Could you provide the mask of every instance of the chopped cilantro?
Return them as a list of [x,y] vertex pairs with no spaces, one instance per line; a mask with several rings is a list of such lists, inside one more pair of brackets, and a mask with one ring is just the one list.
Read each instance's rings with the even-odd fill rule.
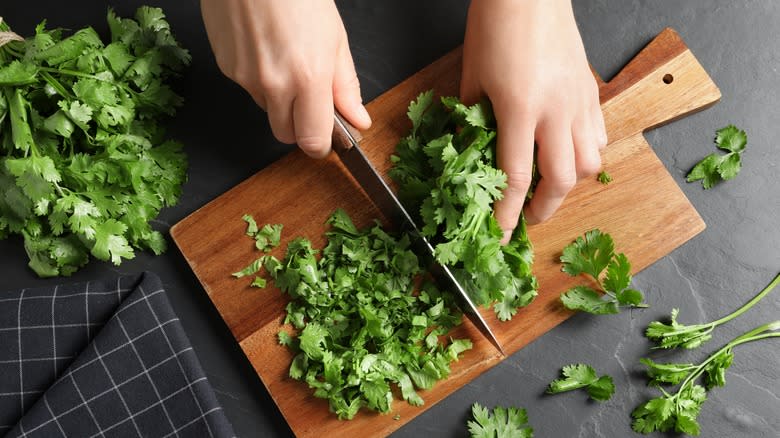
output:
[[477,403],[472,406],[472,412],[473,420],[469,420],[467,424],[471,438],[503,438],[507,437],[518,438],[533,438],[533,430],[528,424],[528,418],[525,409],[521,409],[513,407],[506,408],[498,406],[493,409],[492,413],[486,408]]
[[[629,287],[631,282],[630,263],[624,253],[614,253],[614,243],[610,235],[595,229],[585,233],[584,237],[580,236],[572,243],[565,247],[560,259],[563,264],[562,271],[572,276],[586,274],[594,280],[607,297],[606,301],[599,292],[587,286],[579,285],[568,290],[561,295],[561,300],[566,309],[582,311],[595,314],[618,314],[620,306],[641,307],[647,307],[642,293]],[[606,274],[602,279],[601,274],[606,268]]]
[[715,142],[717,147],[728,152],[724,155],[721,155],[713,153],[707,156],[693,167],[687,176],[687,181],[690,182],[701,180],[704,189],[709,189],[720,181],[733,179],[739,172],[742,164],[741,156],[745,149],[747,144],[747,136],[745,132],[733,125],[729,125],[716,132]]
[[320,251],[313,248],[310,241],[300,237],[290,241],[283,261],[266,254],[233,276],[251,275],[264,267],[278,288],[290,296],[285,322],[290,324],[298,331],[297,338],[284,331],[278,332],[278,342],[296,352],[288,373],[292,378],[305,381],[317,397],[327,399],[331,410],[341,419],[352,419],[362,407],[385,413],[390,411],[394,391],[413,406],[425,403],[415,389],[428,389],[449,375],[451,362],[457,360],[460,353],[473,347],[469,339],[439,340],[461,322],[461,314],[452,312],[454,300],[448,292],[439,291],[432,282],[425,279],[418,258],[411,250],[409,236],[389,234],[378,225],[358,231],[345,211],[338,209],[330,217],[326,246]]
[[[149,225],[164,207],[176,204],[186,177],[187,162],[179,144],[166,139],[159,118],[174,114],[182,100],[164,83],[190,62],[189,54],[175,40],[161,10],[142,6],[136,11],[135,20],[117,17],[110,9],[107,17],[111,31],[111,41],[107,46],[90,26],[65,37],[62,30],[45,28],[45,21],[36,27],[35,35],[20,41],[10,40],[0,48],[0,239],[14,233],[23,236],[30,268],[40,276],[70,275],[89,261],[89,255],[118,265],[124,260],[133,258],[137,249],[148,249],[159,255],[167,248],[164,236]],[[10,32],[8,25],[0,21],[0,32]]]
[[454,97],[433,98],[433,90],[421,94],[409,105],[408,116],[412,123],[412,129],[408,136],[401,139],[391,160],[393,165],[389,175],[399,184],[399,196],[410,211],[415,212],[423,234],[434,242],[437,261],[451,267],[454,274],[478,305],[493,305],[499,320],[510,320],[516,313],[518,308],[529,304],[537,294],[538,284],[531,272],[533,252],[522,216],[509,244],[503,246],[499,243],[504,235],[493,215],[493,203],[502,196],[502,191],[506,186],[506,174],[496,166],[496,135],[495,120],[490,106],[487,102],[466,106]]

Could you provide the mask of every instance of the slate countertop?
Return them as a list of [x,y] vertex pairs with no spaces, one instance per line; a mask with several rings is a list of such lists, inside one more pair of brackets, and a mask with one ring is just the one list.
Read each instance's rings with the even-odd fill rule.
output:
[[[764,287],[780,270],[780,182],[776,141],[780,134],[780,3],[773,0],[701,0],[673,1],[575,0],[575,11],[591,63],[607,80],[667,25],[677,30],[722,91],[722,101],[712,108],[648,133],[647,140],[707,223],[707,230],[636,276],[633,284],[646,293],[651,309],[601,317],[577,315],[427,411],[394,434],[398,437],[465,436],[470,404],[525,406],[537,437],[631,437],[629,412],[656,392],[645,387],[639,359],[647,355],[650,347],[641,334],[648,322],[666,315],[677,306],[684,322],[710,321],[731,312]],[[193,64],[177,85],[187,101],[171,125],[170,134],[184,143],[190,159],[189,181],[178,206],[163,211],[155,225],[163,230],[290,150],[273,139],[264,115],[241,89],[221,75],[211,55],[196,0],[113,1],[119,15],[131,15],[140,3],[163,7],[179,40],[193,53]],[[291,432],[176,247],[172,247],[160,258],[143,253],[120,267],[94,261],[68,280],[77,281],[105,277],[117,272],[155,271],[162,281],[227,414],[239,436],[287,436]],[[353,0],[337,2],[344,19],[366,102],[372,99],[461,43],[468,1],[456,0]],[[738,347],[724,388],[712,390],[699,418],[704,437],[780,437],[780,345],[772,340]],[[94,1],[10,0],[0,5],[0,14],[19,34],[30,35],[36,23],[46,17],[50,26],[76,29],[90,24],[106,35],[105,6]],[[748,133],[749,141],[740,176],[705,192],[699,184],[684,183],[685,173],[700,159],[714,151],[714,130],[733,122]],[[586,362],[613,376],[618,390],[611,400],[602,404],[587,401],[584,392],[547,397],[542,392],[564,364]],[[742,317],[717,330],[707,347],[688,353],[666,353],[656,356],[669,361],[697,361],[735,336],[780,316],[780,299],[776,292]],[[29,269],[20,238],[0,241],[0,290],[54,284],[62,279],[38,280]]]

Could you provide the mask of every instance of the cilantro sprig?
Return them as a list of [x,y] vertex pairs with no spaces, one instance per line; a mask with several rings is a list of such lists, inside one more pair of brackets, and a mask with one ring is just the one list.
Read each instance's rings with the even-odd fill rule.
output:
[[701,180],[704,189],[708,189],[721,181],[733,179],[740,171],[742,166],[741,156],[745,149],[747,144],[747,136],[745,132],[732,124],[720,129],[716,133],[715,142],[717,147],[728,152],[724,155],[713,153],[704,158],[691,169],[687,176],[687,181],[690,182]]
[[738,309],[728,315],[709,323],[688,325],[677,323],[678,309],[673,309],[671,313],[671,320],[669,324],[658,321],[652,321],[646,329],[646,337],[658,343],[658,348],[673,348],[680,347],[688,349],[696,348],[711,339],[713,330],[718,326],[724,324],[746,312],[774,289],[780,282],[780,274],[778,274],[768,285],[753,298]]
[[594,368],[586,364],[572,364],[563,367],[562,372],[563,378],[552,381],[547,389],[547,393],[552,394],[557,394],[582,388],[585,388],[591,398],[597,401],[605,401],[610,399],[614,392],[615,388],[612,377],[607,375],[598,376]]
[[530,303],[537,294],[538,284],[531,272],[533,252],[522,216],[509,244],[501,246],[503,233],[492,214],[494,202],[502,197],[502,191],[506,186],[506,174],[497,168],[495,151],[497,134],[493,113],[488,103],[466,106],[453,97],[433,98],[433,90],[419,95],[409,106],[408,116],[412,123],[412,131],[397,144],[395,154],[391,158],[393,165],[389,175],[399,184],[399,196],[409,210],[417,213],[422,233],[434,243],[437,261],[449,266],[476,303],[483,306],[492,304],[499,320],[510,320],[518,309]]
[[[632,414],[634,419],[632,427],[635,432],[646,434],[655,431],[672,431],[694,435],[700,434],[700,427],[697,421],[701,408],[707,397],[707,392],[713,388],[725,385],[725,373],[734,360],[733,348],[744,343],[780,337],[780,320],[760,326],[737,337],[697,365],[691,364],[658,364],[648,359],[641,360],[647,366],[651,385],[659,387],[663,395],[648,401],[636,408]],[[669,393],[659,386],[664,384],[679,385],[677,391]],[[700,378],[704,386],[696,383]]]
[[[165,139],[160,117],[173,115],[183,100],[164,83],[190,62],[190,55],[176,41],[161,9],[141,6],[133,19],[119,18],[110,9],[107,16],[112,40],[106,45],[90,26],[67,36],[60,29],[46,29],[44,21],[35,28],[35,35],[20,41],[11,41],[0,47],[0,211],[0,239],[14,233],[23,236],[30,268],[40,276],[69,275],[88,262],[89,255],[118,264],[135,256],[134,249],[148,249],[159,255],[166,249],[166,243],[161,233],[151,228],[150,223],[164,207],[176,204],[186,175],[187,162],[179,144]],[[0,23],[0,32],[10,32],[7,23]]]
[[[291,324],[298,334],[280,331],[277,340],[296,353],[289,370],[290,377],[307,382],[316,397],[327,399],[331,410],[341,419],[352,419],[362,407],[381,412],[389,412],[395,390],[411,405],[421,405],[425,403],[416,390],[429,388],[450,374],[450,364],[473,345],[469,339],[443,340],[451,328],[461,323],[461,315],[452,311],[453,296],[438,290],[432,282],[421,279],[423,272],[420,261],[411,250],[408,236],[389,234],[378,224],[360,231],[345,212],[339,209],[330,216],[326,246],[320,251],[313,248],[309,240],[297,237],[288,244],[285,256],[281,261],[269,254],[264,254],[243,270],[232,275],[239,277],[254,274],[264,267],[276,286],[291,297],[284,322]],[[250,216],[245,216],[250,237],[256,238],[261,229]],[[253,281],[265,283],[261,276]]]
[[[585,274],[593,279],[604,294],[606,299],[597,291],[590,287],[582,285],[575,286],[562,294],[560,298],[566,309],[582,311],[594,314],[617,314],[621,306],[638,307],[648,307],[643,303],[644,297],[640,291],[629,287],[632,279],[630,262],[624,253],[615,253],[613,238],[608,234],[595,229],[587,232],[565,247],[560,258],[563,265],[561,270],[571,276]],[[606,269],[606,276],[601,276]]]
[[497,406],[491,411],[477,403],[472,406],[472,413],[473,419],[466,422],[471,438],[502,438],[506,437],[519,438],[533,438],[533,429],[529,426],[526,410],[513,407],[503,407]]

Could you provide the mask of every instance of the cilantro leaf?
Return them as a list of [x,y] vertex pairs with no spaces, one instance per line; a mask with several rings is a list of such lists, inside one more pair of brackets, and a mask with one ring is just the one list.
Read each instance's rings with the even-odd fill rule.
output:
[[550,383],[548,388],[547,393],[552,394],[556,394],[581,388],[585,388],[592,399],[599,401],[609,400],[614,392],[614,385],[611,377],[607,375],[599,377],[591,366],[584,364],[573,364],[563,367],[562,372],[564,378],[555,380]]
[[253,237],[257,234],[258,230],[258,226],[256,222],[252,216],[248,214],[245,214],[242,218],[246,223],[247,221],[247,228],[246,233],[248,236]]
[[605,171],[602,171],[598,174],[597,178],[600,183],[604,185],[607,185],[613,181],[613,179],[610,174]]
[[[571,244],[564,248],[560,259],[563,264],[562,270],[571,276],[586,273],[597,283],[604,294],[605,298],[600,297],[598,291],[586,286],[576,286],[568,290],[561,295],[561,301],[566,309],[582,311],[595,314],[614,314],[619,313],[619,306],[646,307],[643,294],[637,290],[629,288],[632,277],[630,271],[632,266],[624,253],[614,253],[614,242],[610,235],[595,229],[585,233],[584,237],[579,237]],[[602,273],[606,268],[606,274],[602,280]]]
[[575,286],[562,294],[560,298],[564,306],[570,310],[577,310],[595,314],[618,314],[619,310],[615,301],[605,301],[597,291],[585,286]]
[[533,430],[528,424],[528,418],[525,409],[521,409],[513,407],[495,407],[492,412],[478,403],[474,403],[472,407],[472,412],[473,420],[467,421],[467,427],[472,438],[500,438],[504,437],[521,438],[533,438]]
[[599,229],[587,231],[584,236],[578,236],[573,243],[565,247],[560,259],[563,264],[562,270],[571,276],[576,276],[584,272],[594,278],[598,278],[614,256],[614,243],[610,235],[602,233]]
[[729,125],[718,130],[716,134],[715,141],[717,147],[728,152],[726,155],[719,155],[714,153],[707,156],[693,167],[687,176],[687,181],[690,182],[701,180],[704,189],[709,189],[722,180],[729,180],[734,178],[738,174],[741,169],[742,164],[741,159],[741,154],[745,151],[747,143],[747,137],[746,133],[733,125]]
[[126,259],[130,259],[134,257],[134,252],[124,235],[127,230],[127,226],[113,219],[109,219],[95,227],[95,244],[90,252],[97,258],[103,260],[111,260],[114,265],[120,265],[122,258]]

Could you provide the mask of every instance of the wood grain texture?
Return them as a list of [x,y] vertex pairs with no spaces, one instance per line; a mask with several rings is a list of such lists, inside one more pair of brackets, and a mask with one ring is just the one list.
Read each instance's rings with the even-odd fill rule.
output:
[[[325,220],[336,207],[344,208],[360,227],[381,216],[334,155],[316,162],[296,150],[190,215],[172,228],[172,236],[296,435],[301,436],[387,435],[503,359],[468,320],[452,334],[456,337],[468,336],[475,340],[474,348],[453,365],[451,377],[421,394],[426,403],[421,409],[396,400],[389,416],[361,411],[353,421],[340,421],[328,412],[327,402],[314,398],[305,383],[292,380],[287,374],[292,354],[275,342],[287,300],[277,289],[261,290],[248,288],[249,281],[233,279],[230,275],[258,257],[251,239],[244,237],[245,225],[240,216],[250,212],[259,223],[284,223],[282,246],[272,253],[281,258],[287,242],[295,236],[307,236],[317,248],[324,245]],[[703,230],[706,226],[642,136],[641,132],[715,103],[721,94],[674,30],[664,29],[613,81],[599,83],[609,142],[602,155],[604,167],[615,180],[605,187],[594,178],[579,182],[550,222],[528,228],[536,253],[534,271],[541,285],[538,298],[509,322],[500,323],[490,309],[482,312],[510,355],[572,315],[559,304],[559,293],[582,279],[572,279],[560,272],[558,258],[563,247],[585,231],[597,227],[613,235],[618,251],[625,252],[638,272]],[[458,48],[367,105],[375,125],[363,135],[362,146],[381,174],[386,175],[396,142],[410,127],[405,115],[407,104],[423,90],[434,88],[440,95],[457,95],[461,53]],[[664,82],[665,75],[673,75],[671,83]]]

